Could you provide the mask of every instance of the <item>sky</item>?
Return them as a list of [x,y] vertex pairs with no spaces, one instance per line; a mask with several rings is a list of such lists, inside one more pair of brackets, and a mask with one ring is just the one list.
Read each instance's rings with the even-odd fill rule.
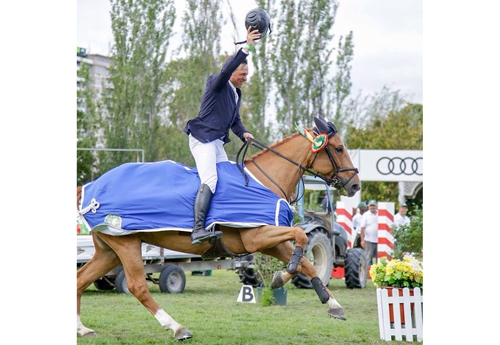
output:
[[[385,86],[394,91],[398,90],[410,102],[423,104],[423,0],[385,0],[381,1],[365,0],[341,0],[333,28],[335,48],[341,35],[345,37],[352,30],[354,37],[354,58],[351,64],[352,95],[356,95],[360,92],[365,95],[378,93]],[[91,54],[109,55],[109,48],[113,41],[109,12],[111,8],[108,0],[77,0],[77,45],[88,49]],[[241,22],[241,40],[245,40],[245,16],[248,11],[257,7],[255,1],[228,0],[236,16],[236,25]],[[229,33],[222,36],[222,48],[228,50],[233,49],[234,40]],[[177,1],[180,9],[185,1]],[[228,10],[225,0],[223,10]]]

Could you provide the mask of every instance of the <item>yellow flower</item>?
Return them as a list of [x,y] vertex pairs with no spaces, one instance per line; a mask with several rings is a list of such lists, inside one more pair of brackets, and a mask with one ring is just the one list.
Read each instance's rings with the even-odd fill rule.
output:
[[390,260],[386,257],[382,257],[377,264],[371,266],[370,270],[370,274],[375,286],[382,286],[403,287],[407,286],[412,287],[421,287],[423,284],[423,270],[422,263],[417,260],[411,255],[406,255],[402,260],[394,259]]

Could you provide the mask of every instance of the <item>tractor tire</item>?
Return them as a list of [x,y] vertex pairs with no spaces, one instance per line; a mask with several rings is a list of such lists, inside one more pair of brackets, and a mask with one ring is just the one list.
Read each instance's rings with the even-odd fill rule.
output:
[[254,287],[255,288],[260,286],[262,281],[256,273],[256,271],[252,268],[245,268],[242,267],[238,268],[237,273],[238,274],[240,279],[238,280],[244,285],[250,285]]
[[107,277],[102,277],[94,282],[94,286],[99,290],[103,290],[104,291],[108,290],[112,290],[115,288],[114,279],[111,279]]
[[313,287],[312,283],[310,281],[305,274],[301,273],[300,273],[292,278],[292,282],[297,288],[308,289],[312,289]]
[[346,253],[346,257],[344,270],[345,272],[345,279],[346,287],[350,289],[357,288],[363,288],[366,286],[367,274],[365,262],[364,257],[364,250],[359,248],[350,248]]
[[[323,231],[316,229],[307,234],[308,238],[308,243],[305,249],[305,255],[314,266],[319,277],[326,286],[328,286],[333,266],[333,249],[327,235]],[[292,283],[299,288],[313,288],[311,283],[307,284],[306,281],[309,281],[305,275],[300,273],[292,279]]]

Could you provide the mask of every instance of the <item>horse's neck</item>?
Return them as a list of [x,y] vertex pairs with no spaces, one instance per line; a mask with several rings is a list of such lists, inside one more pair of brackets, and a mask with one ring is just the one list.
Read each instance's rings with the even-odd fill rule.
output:
[[[296,164],[299,164],[305,167],[309,167],[313,159],[313,155],[310,149],[311,143],[299,134],[295,134],[273,145],[271,148],[290,160],[296,163],[295,165],[286,159],[271,151],[265,150],[253,156],[245,161],[246,166],[260,182],[280,196],[285,197],[290,201],[290,197],[304,171]],[[281,190],[281,189],[286,192],[286,197]]]

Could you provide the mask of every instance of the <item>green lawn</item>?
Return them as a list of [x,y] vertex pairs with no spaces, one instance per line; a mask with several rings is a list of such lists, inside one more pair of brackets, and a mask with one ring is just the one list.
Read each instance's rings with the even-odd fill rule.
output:
[[[159,287],[149,281],[151,294],[155,300],[178,322],[185,325],[195,336],[186,342],[192,344],[230,345],[243,344],[271,345],[290,344],[316,345],[321,344],[355,344],[388,345],[386,341],[380,339],[377,312],[376,291],[370,279],[364,289],[346,289],[343,279],[331,279],[329,287],[346,312],[347,321],[336,320],[327,315],[328,307],[320,302],[313,290],[298,289],[290,283],[285,286],[288,290],[287,305],[264,307],[258,304],[236,302],[241,286],[234,271],[219,270],[213,271],[211,276],[193,276],[190,272],[186,272],[187,284],[184,292],[180,294],[161,293]],[[81,315],[83,323],[94,330],[100,335],[96,338],[78,338],[78,344],[174,344],[173,333],[162,329],[156,320],[132,295],[118,294],[114,291],[97,291],[92,284],[83,295],[82,302]],[[410,342],[398,342],[398,344],[410,344]]]

